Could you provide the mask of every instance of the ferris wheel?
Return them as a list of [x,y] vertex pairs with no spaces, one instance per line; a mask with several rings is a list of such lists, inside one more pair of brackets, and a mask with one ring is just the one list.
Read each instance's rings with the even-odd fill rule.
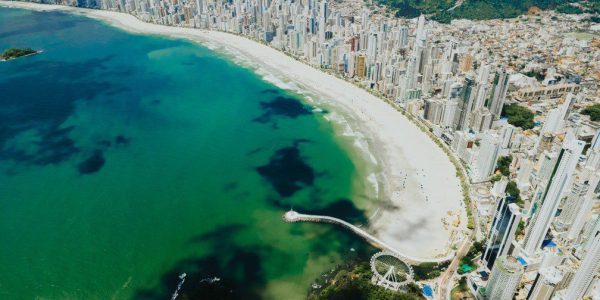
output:
[[372,282],[385,288],[396,291],[413,280],[413,270],[411,266],[403,261],[400,257],[390,252],[377,252],[371,259],[370,263],[372,272],[373,272]]

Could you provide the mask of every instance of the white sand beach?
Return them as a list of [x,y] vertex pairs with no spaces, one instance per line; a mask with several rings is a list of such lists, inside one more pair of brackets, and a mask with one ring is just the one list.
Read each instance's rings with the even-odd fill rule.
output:
[[[397,250],[410,256],[426,258],[447,254],[452,232],[466,228],[466,219],[459,179],[455,176],[456,170],[444,153],[430,138],[393,107],[362,89],[350,83],[327,74],[292,58],[274,49],[243,37],[227,33],[145,23],[130,15],[116,12],[31,3],[0,1],[0,6],[42,10],[59,10],[71,12],[102,20],[115,26],[131,32],[162,35],[177,38],[191,39],[238,56],[243,60],[258,64],[271,74],[290,82],[316,96],[315,103],[331,108],[334,113],[342,116],[354,130],[364,137],[381,173],[376,176],[380,190],[381,202],[368,230]],[[451,224],[460,218],[460,225],[454,228]]]

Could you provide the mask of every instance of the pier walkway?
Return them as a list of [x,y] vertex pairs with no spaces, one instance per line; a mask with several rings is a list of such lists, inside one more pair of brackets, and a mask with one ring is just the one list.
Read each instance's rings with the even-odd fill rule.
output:
[[334,217],[318,215],[312,215],[302,214],[292,210],[291,211],[286,212],[283,217],[285,221],[290,223],[303,221],[308,222],[318,222],[335,224],[343,227],[355,233],[377,248],[391,252],[395,254],[409,264],[413,265],[417,265],[421,263],[431,262],[432,263],[440,263],[451,260],[454,256],[454,251],[444,257],[436,258],[420,258],[407,255],[400,252],[395,249],[364,230],[352,224],[340,219]]

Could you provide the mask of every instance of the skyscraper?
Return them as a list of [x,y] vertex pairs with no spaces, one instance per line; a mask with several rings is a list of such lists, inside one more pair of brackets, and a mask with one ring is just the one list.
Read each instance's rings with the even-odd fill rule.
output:
[[466,78],[459,97],[458,106],[458,111],[456,115],[455,126],[456,130],[465,130],[467,126],[469,118],[469,115],[471,111],[471,105],[473,96],[473,92],[474,80],[467,76]]
[[575,103],[576,98],[572,94],[568,94],[564,102],[559,106],[549,111],[543,126],[542,129],[542,133],[548,133],[563,132],[565,126],[565,122],[571,110],[572,105]]
[[473,110],[477,110],[484,107],[487,94],[488,85],[490,70],[489,66],[485,65],[480,65],[478,72],[476,92],[475,101],[473,108]]
[[502,127],[501,136],[502,140],[501,147],[504,149],[510,149],[513,136],[513,135],[515,131],[515,127],[513,125],[507,124],[506,125]]
[[320,14],[321,18],[325,20],[325,21],[328,19],[330,11],[329,13],[328,1],[324,0],[320,2]]
[[569,183],[584,147],[585,143],[579,140],[573,140],[563,146],[558,156],[557,162],[547,183],[540,186],[539,198],[535,199],[536,204],[542,207],[535,213],[530,222],[529,229],[525,237],[523,248],[527,256],[533,256],[540,247],[550,227],[551,222],[554,218],[560,202],[560,197]]
[[573,106],[577,100],[577,98],[573,94],[569,93],[566,97],[564,102],[561,104],[560,109],[560,114],[563,120],[567,119],[571,111]]
[[597,173],[592,175],[592,177],[589,181],[585,182],[585,188],[577,198],[572,201],[566,203],[563,209],[565,216],[561,215],[562,221],[565,225],[569,226],[569,230],[567,234],[567,240],[574,240],[580,233],[592,209],[593,204],[597,197],[596,192],[600,177],[600,174]]
[[530,187],[530,177],[532,173],[533,167],[534,165],[532,161],[528,159],[524,160],[521,160],[520,167],[517,173],[517,184],[519,189],[524,190]]
[[512,300],[525,268],[519,263],[515,257],[511,256],[500,256],[494,264],[486,290],[486,298],[492,300]]
[[591,145],[587,152],[588,158],[586,162],[586,167],[591,169],[596,170],[600,168],[600,131],[596,131],[594,138],[592,140]]
[[496,135],[486,134],[482,140],[477,160],[475,180],[479,181],[483,181],[487,179],[492,173],[496,164],[497,159],[500,148],[500,143],[499,139]]
[[589,252],[585,256],[580,266],[577,270],[573,279],[569,285],[564,295],[563,299],[567,300],[574,299],[582,299],[586,294],[594,277],[600,268],[600,231],[596,231],[594,235],[592,245]]
[[509,84],[510,74],[504,69],[497,73],[496,75],[493,88],[491,100],[489,104],[489,109],[495,119],[499,118],[501,114]]
[[417,21],[416,35],[416,39],[415,44],[416,42],[416,47],[423,48],[426,40],[427,38],[427,33],[425,29],[425,19],[424,15],[420,15]]
[[198,16],[201,16],[203,14],[204,8],[204,4],[203,0],[196,0],[196,7]]
[[568,226],[572,223],[573,219],[577,213],[580,206],[582,202],[581,199],[583,199],[588,189],[587,181],[584,182],[582,178],[577,178],[572,185],[568,195],[563,204],[561,213],[558,219],[559,223],[563,226]]
[[413,50],[407,64],[407,70],[403,82],[401,100],[404,102],[411,99],[417,98],[421,95],[417,86],[420,68],[422,64],[423,55],[423,51],[427,38],[427,34],[425,28],[425,18],[422,14],[418,19],[416,33],[416,38]]
[[511,197],[503,197],[498,203],[498,204],[487,240],[487,244],[482,256],[482,262],[488,269],[492,269],[496,260],[498,257],[507,255],[511,242],[512,242],[521,217],[520,208],[515,204],[511,202]]
[[544,124],[542,128],[542,133],[550,133],[550,134],[561,131],[562,128],[564,123],[561,112],[560,108],[556,108],[549,110],[549,111],[544,122]]
[[589,252],[591,247],[593,243],[594,236],[596,232],[600,231],[600,216],[596,216],[587,221],[586,227],[578,237],[576,241],[580,244],[575,252],[575,256],[579,258],[583,258],[587,252]]
[[539,158],[538,165],[538,169],[536,173],[536,178],[539,185],[543,185],[547,184],[550,178],[557,163],[558,157],[558,153],[554,151],[550,152],[548,151],[544,151],[542,156]]
[[406,48],[408,45],[408,28],[405,26],[400,26],[398,29],[396,40],[396,46],[399,48]]
[[559,270],[554,267],[540,269],[534,281],[527,297],[527,300],[550,300],[555,290],[557,284],[563,279],[563,275]]

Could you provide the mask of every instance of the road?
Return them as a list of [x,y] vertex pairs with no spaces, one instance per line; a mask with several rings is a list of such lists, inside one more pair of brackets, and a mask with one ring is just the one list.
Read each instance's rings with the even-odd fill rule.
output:
[[439,282],[438,293],[436,299],[440,300],[449,299],[449,295],[450,291],[447,290],[448,283],[454,276],[455,272],[459,265],[460,261],[468,252],[472,244],[472,241],[478,237],[480,230],[480,224],[477,211],[475,210],[475,206],[473,201],[471,200],[470,204],[474,223],[474,229],[466,236],[464,241],[459,249],[456,253],[456,255],[450,264],[447,269],[440,277]]
[[465,256],[468,252],[470,248],[472,243],[470,237],[463,242],[455,257],[450,264],[445,272],[441,276],[439,281],[438,294],[436,299],[440,300],[447,299],[449,290],[447,291],[448,282],[454,275],[454,273],[459,265],[461,258]]

